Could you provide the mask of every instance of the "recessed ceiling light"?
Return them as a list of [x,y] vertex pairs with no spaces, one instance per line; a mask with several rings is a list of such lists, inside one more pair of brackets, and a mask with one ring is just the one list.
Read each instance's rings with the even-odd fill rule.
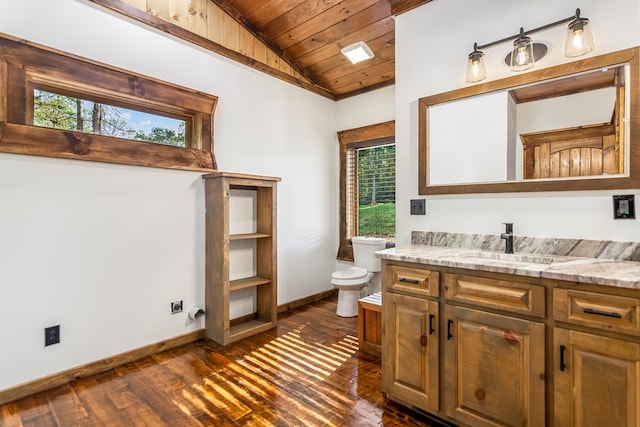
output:
[[367,44],[363,41],[359,41],[344,48],[340,51],[354,64],[366,60],[373,58],[374,54]]

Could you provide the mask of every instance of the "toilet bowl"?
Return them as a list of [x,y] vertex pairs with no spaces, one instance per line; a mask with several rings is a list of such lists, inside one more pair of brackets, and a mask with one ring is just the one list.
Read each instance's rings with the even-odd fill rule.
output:
[[375,274],[381,270],[381,260],[374,255],[375,251],[384,249],[386,245],[386,240],[381,238],[377,238],[357,236],[352,239],[354,259],[354,266],[347,269],[335,271],[332,275],[331,282],[338,290],[338,301],[336,313],[342,317],[353,317],[358,315],[358,301],[361,297],[369,294],[368,289],[373,288],[370,284]]

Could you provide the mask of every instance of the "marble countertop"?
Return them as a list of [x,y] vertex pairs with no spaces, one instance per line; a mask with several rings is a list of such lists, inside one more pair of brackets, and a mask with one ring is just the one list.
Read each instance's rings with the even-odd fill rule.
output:
[[619,287],[623,288],[640,289],[640,262],[569,256],[530,254],[525,253],[505,254],[501,252],[455,247],[432,246],[419,244],[408,244],[376,252],[377,256],[383,259],[458,268],[519,275]]

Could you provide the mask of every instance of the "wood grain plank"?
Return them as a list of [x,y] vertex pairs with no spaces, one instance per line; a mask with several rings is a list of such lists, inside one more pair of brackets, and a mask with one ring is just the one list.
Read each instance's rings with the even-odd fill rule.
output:
[[[395,60],[382,62],[374,66],[359,70],[331,81],[331,90],[339,94],[347,93],[360,88],[367,87],[376,83],[385,83],[391,79],[395,78]],[[383,70],[384,74],[378,72]]]
[[210,3],[208,7],[208,13],[207,17],[208,25],[208,33],[207,38],[213,42],[218,43],[216,44],[224,45],[224,18],[226,14],[220,7],[212,3]]
[[[374,61],[389,47],[395,48],[395,41],[394,22],[390,17],[375,25],[367,27],[360,32],[354,33],[354,39],[350,36],[335,44],[329,44],[296,58],[299,63],[306,67],[315,74],[319,74],[338,67],[351,65],[351,62],[341,53],[340,49],[352,43],[362,40],[366,41],[374,53]],[[360,33],[365,33],[360,37]]]
[[394,15],[398,15],[430,2],[431,0],[390,0],[391,6],[391,13]]
[[188,5],[187,12],[188,14],[186,18],[187,24],[185,28],[203,37],[208,37],[208,6],[211,3],[207,0],[188,0],[187,7]]
[[343,39],[345,34],[362,30],[368,27],[377,26],[379,22],[390,16],[390,11],[388,2],[378,2],[358,12],[352,11],[348,17],[338,21],[334,24],[325,28],[320,32],[315,34],[311,34],[307,37],[291,44],[287,47],[281,44],[285,52],[293,58],[300,56],[306,52],[313,51],[322,47],[328,44],[334,44]]
[[7,124],[4,128],[0,145],[0,152],[102,162],[176,169],[210,172],[214,169],[214,161],[211,153],[198,150],[128,140],[100,135],[13,124]]
[[294,26],[279,35],[274,35],[265,28],[265,34],[273,39],[276,44],[282,49],[286,51],[287,48],[325,30],[330,25],[336,24],[379,2],[376,0],[351,0],[348,7],[344,7],[343,2],[337,4],[322,13],[316,14],[311,18],[305,21],[303,25]]
[[311,21],[326,11],[337,5],[341,5],[344,0],[308,0],[301,3],[297,6],[288,11],[281,14],[267,24],[263,26],[262,31],[266,36],[275,41],[277,37],[288,31],[305,23],[305,26],[309,25],[309,21]]
[[237,9],[252,22],[258,27],[261,28],[281,15],[283,15],[306,1],[307,0],[262,0],[257,5],[255,0],[238,0],[232,5]]

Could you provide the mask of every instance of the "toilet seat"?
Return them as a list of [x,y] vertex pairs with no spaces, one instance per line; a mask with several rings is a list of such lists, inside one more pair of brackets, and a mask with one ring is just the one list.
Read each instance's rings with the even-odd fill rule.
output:
[[334,285],[351,286],[357,286],[366,284],[371,278],[374,275],[370,273],[364,268],[358,267],[352,267],[350,268],[336,271],[332,275],[331,283]]

